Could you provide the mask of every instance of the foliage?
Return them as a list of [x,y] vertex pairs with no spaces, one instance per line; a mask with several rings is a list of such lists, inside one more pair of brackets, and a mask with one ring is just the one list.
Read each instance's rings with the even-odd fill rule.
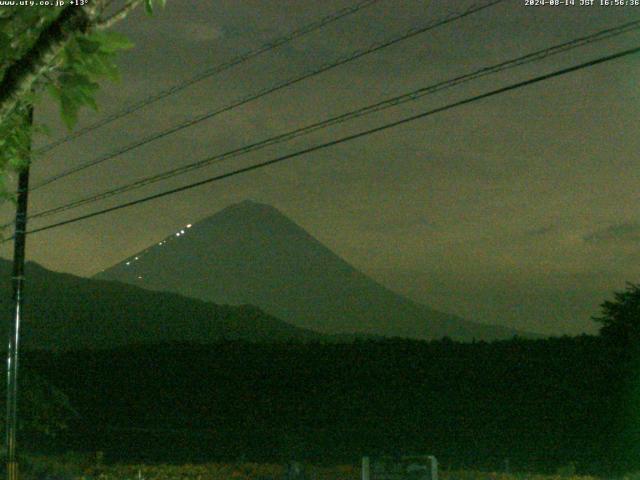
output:
[[[67,395],[33,372],[25,369],[20,378],[19,400],[20,412],[18,427],[20,431],[29,434],[36,434],[54,437],[67,428],[70,420],[77,416],[77,412],[73,408]],[[6,386],[3,381],[0,390],[0,398],[4,398],[6,394]],[[1,424],[4,428],[4,416]]]
[[95,110],[99,109],[94,98],[99,88],[97,81],[100,77],[106,77],[115,81],[119,80],[119,72],[114,60],[118,51],[131,48],[132,44],[123,36],[115,32],[93,32],[88,34],[77,35],[67,46],[64,52],[64,59],[58,69],[56,76],[51,78],[47,86],[49,93],[58,101],[62,119],[70,130],[77,121],[78,111],[83,106],[89,106]]
[[[83,456],[73,453],[69,453],[58,456],[50,456],[27,454],[22,453],[18,455],[20,478],[26,480],[72,480],[81,478],[83,473],[91,463],[87,455]],[[0,456],[0,475],[6,476],[6,456]]]
[[[26,113],[29,107],[38,103],[45,90],[58,102],[62,120],[70,130],[77,122],[79,109],[87,106],[97,111],[96,94],[99,88],[99,81],[105,78],[118,81],[119,75],[115,60],[118,53],[133,46],[123,35],[110,31],[103,31],[96,28],[100,19],[96,18],[94,24],[84,31],[76,31],[53,57],[35,79],[30,93],[23,96],[9,114],[0,119],[0,198],[9,198],[6,182],[11,173],[19,170],[27,164],[31,156],[30,151],[31,138],[36,130],[31,126]],[[21,6],[0,11],[0,81],[4,80],[10,69],[31,56],[46,38],[49,27],[59,21],[65,9],[84,7]],[[165,0],[144,0],[148,14],[153,11],[154,2],[164,7]],[[92,0],[99,5],[106,4],[97,0]]]
[[614,301],[606,301],[601,304],[601,316],[592,318],[601,324],[600,334],[604,337],[618,343],[622,346],[627,346],[638,345],[640,342],[640,284],[628,283],[626,291],[618,292],[614,292]]
[[575,476],[576,468],[576,466],[574,462],[569,462],[569,463],[558,468],[556,472],[558,476],[565,477],[571,477]]
[[6,183],[9,172],[18,171],[25,167],[28,164],[30,140],[32,136],[32,127],[27,120],[28,114],[24,106],[12,114],[5,123],[0,123],[0,198],[8,196]]
[[[84,438],[68,448],[89,444],[104,452],[108,461],[135,461],[182,462],[247,459],[282,463],[299,454],[303,462],[348,462],[364,454],[374,455],[401,452],[434,454],[445,468],[501,469],[507,457],[513,470],[557,472],[558,467],[574,461],[578,472],[630,471],[640,466],[634,451],[618,450],[616,444],[628,420],[623,413],[627,401],[621,393],[628,375],[600,337],[585,337],[469,344],[402,340],[369,341],[347,344],[222,342],[212,345],[163,345],[98,351],[25,354],[25,364],[65,387],[88,425]],[[621,448],[638,444],[637,435],[630,435]],[[305,447],[302,452],[290,451],[292,440]]]
[[[148,15],[152,15],[154,11],[154,0],[145,0],[145,10]],[[157,0],[158,5],[162,8],[164,8],[166,4],[166,0]]]

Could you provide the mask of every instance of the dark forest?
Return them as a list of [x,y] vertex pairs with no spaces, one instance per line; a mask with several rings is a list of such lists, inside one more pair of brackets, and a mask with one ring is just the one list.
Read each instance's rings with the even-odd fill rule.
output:
[[595,473],[630,470],[640,468],[637,397],[633,395],[638,380],[637,354],[602,337],[586,336],[533,340],[461,343],[448,340],[425,342],[396,339],[339,344],[222,342],[205,346],[182,344],[124,347],[120,349],[58,353],[26,352],[23,366],[37,372],[68,394],[79,415],[67,431],[48,443],[53,450],[103,451],[110,461],[178,462],[244,459],[255,461],[282,461],[293,458],[318,462],[355,461],[363,454],[425,452],[436,455],[444,468],[501,469],[507,459],[512,469],[520,471],[554,471],[563,465],[574,463],[578,472]]

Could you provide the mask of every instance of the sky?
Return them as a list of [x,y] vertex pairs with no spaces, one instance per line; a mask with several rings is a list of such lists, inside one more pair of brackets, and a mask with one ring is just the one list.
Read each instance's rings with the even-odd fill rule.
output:
[[[478,321],[549,334],[595,333],[599,305],[628,282],[640,282],[640,169],[638,123],[640,108],[638,54],[499,95],[379,133],[162,199],[28,237],[27,258],[54,270],[88,277],[163,238],[178,227],[208,217],[228,205],[248,199],[273,205],[350,263],[389,288],[438,309]],[[640,6],[552,6],[527,6],[525,0],[509,0],[302,82],[37,190],[29,199],[32,213],[181,165],[515,57],[640,18]],[[266,54],[197,83],[180,92],[55,149],[33,161],[32,183],[139,139],[434,20],[467,9],[473,1],[378,0],[374,5]],[[104,82],[99,98],[100,111],[81,114],[81,127],[351,4],[353,0],[222,0],[168,1],[166,9],[150,17],[138,10],[115,28],[132,40],[136,47],[120,55],[121,83]],[[577,63],[640,45],[640,37],[637,31],[484,78],[388,110],[82,208],[30,223],[34,228],[289,153]],[[52,100],[45,99],[35,110],[36,120],[49,125],[54,139],[67,134]],[[9,204],[0,211],[7,222],[13,217]],[[4,243],[0,255],[9,259],[12,249]],[[51,140],[38,138],[36,146]]]

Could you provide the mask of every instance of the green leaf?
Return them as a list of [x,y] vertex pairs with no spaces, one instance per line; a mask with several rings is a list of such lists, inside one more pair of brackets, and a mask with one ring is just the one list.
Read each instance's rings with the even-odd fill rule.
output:
[[87,75],[71,72],[73,73],[66,73],[60,76],[59,79],[60,85],[63,90],[70,87],[74,88],[75,87],[92,84],[93,83]]
[[145,10],[148,15],[153,15],[153,7],[152,0],[145,0]]
[[77,122],[78,114],[78,106],[71,96],[67,95],[67,92],[62,92],[60,99],[61,113],[62,118],[65,124],[70,131]]
[[11,39],[7,33],[0,31],[0,52],[2,52],[10,48]]
[[74,65],[81,57],[81,53],[77,41],[70,41],[67,45],[64,50],[64,64],[70,66]]
[[[61,112],[65,124],[70,128],[76,123],[78,110],[81,106],[86,105],[97,111],[98,106],[95,100],[95,95],[99,88],[98,83],[94,82],[88,74],[77,72],[79,71],[67,71],[58,77],[59,87],[50,87],[49,90],[52,96],[60,101]],[[101,74],[105,72],[110,73],[110,65],[107,61],[106,66],[99,62],[100,55],[95,54],[83,58],[85,66],[89,62],[89,69],[95,73]]]
[[87,105],[93,109],[97,111],[98,107],[95,98],[95,93],[98,89],[97,84],[89,84],[76,87],[72,92],[74,96],[76,103]]
[[101,45],[99,41],[96,41],[86,36],[81,36],[76,39],[79,47],[82,52],[89,54],[97,52],[100,49]]
[[106,32],[97,32],[88,37],[93,41],[98,41],[100,50],[107,53],[114,53],[118,51],[132,48],[134,45],[126,36],[114,31],[110,31]]
[[117,65],[112,61],[113,55],[99,53],[91,57],[91,64],[97,74],[106,76],[110,79],[116,81],[120,80],[119,71]]
[[25,168],[29,164],[29,160],[28,156],[23,154],[24,155],[18,155],[12,156],[9,160],[9,165],[14,171],[19,171]]
[[55,84],[51,83],[46,86],[48,92],[51,96],[53,98],[59,102],[61,101],[60,96],[61,98],[61,93],[57,86]]
[[99,51],[93,54],[84,56],[77,61],[73,68],[77,74],[86,75],[90,77],[105,76],[113,80],[117,81],[120,79],[119,72],[117,65],[113,62],[114,54]]

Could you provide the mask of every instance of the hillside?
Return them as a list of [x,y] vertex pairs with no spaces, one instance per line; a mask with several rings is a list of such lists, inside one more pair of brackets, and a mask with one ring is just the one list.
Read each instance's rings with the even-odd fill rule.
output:
[[200,222],[182,227],[179,231],[144,250],[98,274],[95,278],[115,280],[159,291],[169,291],[218,303],[257,305],[265,311],[294,325],[327,333],[359,333],[426,339],[436,339],[445,336],[460,340],[482,339],[489,340],[532,335],[507,328],[469,321],[419,304],[389,290],[354,268],[273,207],[249,201],[231,206]]
[[[67,274],[53,272],[33,263],[27,263],[27,271],[25,318],[21,332],[21,346],[28,349],[55,349],[103,348],[140,343],[181,342],[207,343],[224,339],[242,339],[252,341],[279,341],[320,339],[322,335],[290,325],[269,315],[250,305],[238,306],[219,305],[170,293],[153,292],[134,286],[113,282],[87,279]],[[7,339],[10,313],[10,262],[0,259],[0,275],[4,280],[0,285],[0,306],[4,320],[0,321],[0,335]]]

